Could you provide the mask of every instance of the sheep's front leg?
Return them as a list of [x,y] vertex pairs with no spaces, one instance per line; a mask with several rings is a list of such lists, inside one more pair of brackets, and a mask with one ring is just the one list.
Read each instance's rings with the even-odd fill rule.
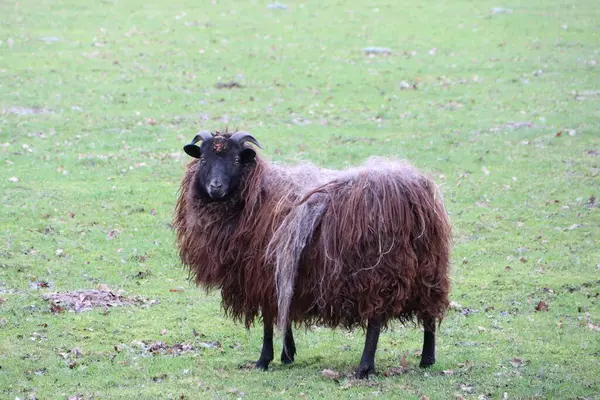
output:
[[355,375],[359,379],[363,379],[367,378],[369,374],[375,373],[375,365],[374,360],[376,351],[381,328],[381,323],[380,318],[372,318],[368,320],[367,334],[366,332],[365,344],[360,363]]
[[267,317],[263,316],[264,331],[263,340],[263,344],[261,353],[260,357],[256,363],[256,368],[258,368],[266,371],[270,363],[274,358],[273,341],[273,324],[272,319]]
[[296,352],[295,342],[294,341],[291,324],[286,327],[283,342],[283,348],[281,356],[281,362],[284,364],[288,364],[293,363]]
[[424,339],[420,367],[425,368],[429,367],[435,363],[435,318],[426,318],[423,320],[424,334]]

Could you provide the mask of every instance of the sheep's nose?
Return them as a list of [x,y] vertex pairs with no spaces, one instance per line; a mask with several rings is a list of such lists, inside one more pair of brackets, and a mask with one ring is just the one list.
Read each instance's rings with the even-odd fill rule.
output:
[[221,182],[211,182],[209,186],[210,189],[213,190],[217,190],[221,189],[223,185],[222,184]]

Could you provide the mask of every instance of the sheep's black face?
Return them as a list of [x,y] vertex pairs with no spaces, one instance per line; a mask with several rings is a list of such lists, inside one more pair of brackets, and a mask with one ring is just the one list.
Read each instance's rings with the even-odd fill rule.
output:
[[245,168],[254,161],[256,152],[228,136],[217,135],[203,141],[201,147],[191,144],[184,147],[187,154],[200,160],[196,165],[195,184],[198,195],[208,201],[225,201],[237,190]]

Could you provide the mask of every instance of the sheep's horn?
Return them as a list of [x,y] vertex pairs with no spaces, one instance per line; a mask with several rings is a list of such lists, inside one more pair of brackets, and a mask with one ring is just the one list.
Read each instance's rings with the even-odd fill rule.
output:
[[198,132],[190,144],[194,145],[195,144],[200,141],[206,141],[212,138],[214,136],[208,131],[205,130]]
[[208,131],[204,130],[195,135],[195,136],[191,143],[188,144],[183,147],[184,151],[190,156],[196,158],[200,158],[200,150],[196,143],[200,141],[206,141],[213,138],[212,134]]
[[240,131],[233,134],[230,139],[242,144],[247,141],[252,143],[258,147],[262,149],[262,147],[259,143],[250,133],[244,131]]

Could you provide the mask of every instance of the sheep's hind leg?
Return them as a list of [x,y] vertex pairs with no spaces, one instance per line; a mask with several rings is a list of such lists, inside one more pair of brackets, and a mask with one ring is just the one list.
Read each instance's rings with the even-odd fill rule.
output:
[[284,364],[288,364],[293,363],[296,352],[295,342],[294,341],[291,324],[287,326],[285,331],[283,343],[283,348],[281,356],[281,362]]
[[365,344],[360,363],[355,375],[359,379],[363,379],[367,378],[369,374],[375,373],[375,365],[374,360],[381,328],[381,322],[380,318],[372,318],[368,320],[367,334],[366,332]]
[[266,371],[270,363],[274,358],[273,341],[273,324],[271,319],[263,316],[264,331],[262,351],[260,357],[256,363],[256,368],[261,369]]
[[432,366],[435,362],[435,318],[426,318],[423,320],[424,334],[424,339],[420,367],[425,368]]

